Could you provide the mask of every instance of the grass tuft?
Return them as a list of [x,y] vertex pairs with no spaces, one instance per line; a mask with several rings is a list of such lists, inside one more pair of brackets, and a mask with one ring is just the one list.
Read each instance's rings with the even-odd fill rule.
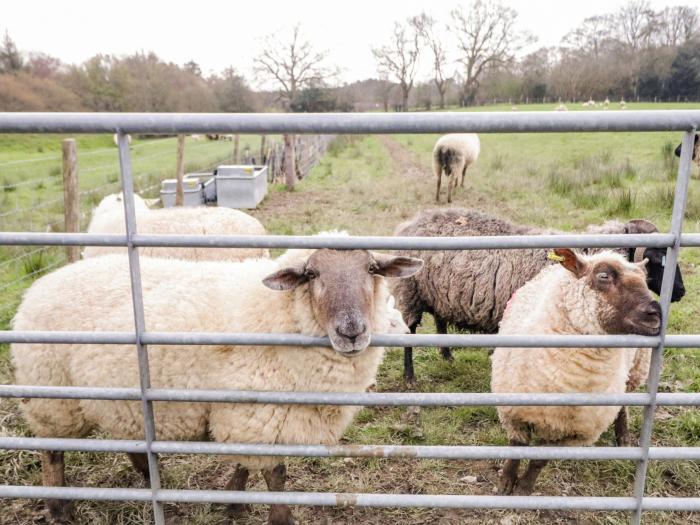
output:
[[630,189],[623,189],[613,193],[610,203],[608,207],[608,212],[610,216],[618,216],[629,217],[636,209],[636,192]]

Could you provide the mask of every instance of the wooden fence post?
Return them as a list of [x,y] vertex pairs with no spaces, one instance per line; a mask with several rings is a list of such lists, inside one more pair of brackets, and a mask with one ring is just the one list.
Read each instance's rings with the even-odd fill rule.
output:
[[297,179],[295,163],[295,135],[285,134],[284,137],[284,169],[286,186],[287,190],[291,191],[293,190]]
[[266,135],[262,135],[261,137],[260,152],[260,159],[259,164],[263,166],[266,162]]
[[[62,146],[63,169],[64,209],[65,232],[70,233],[76,233],[80,231],[79,218],[78,170],[76,144],[75,138],[63,139]],[[80,259],[80,246],[68,246],[66,249],[68,262],[74,262]]]
[[180,134],[177,138],[177,153],[176,176],[177,181],[176,184],[176,191],[175,206],[183,206],[184,202],[184,190],[183,186],[184,168],[185,135]]
[[239,164],[239,155],[240,139],[240,135],[235,133],[234,140],[233,165],[234,164],[235,165]]

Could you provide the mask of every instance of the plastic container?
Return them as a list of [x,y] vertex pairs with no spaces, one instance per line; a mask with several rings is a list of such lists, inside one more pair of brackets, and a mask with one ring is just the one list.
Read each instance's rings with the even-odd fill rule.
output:
[[245,165],[223,165],[218,167],[216,171],[216,183],[217,205],[233,208],[251,209],[256,207],[264,198],[267,192],[267,166]]

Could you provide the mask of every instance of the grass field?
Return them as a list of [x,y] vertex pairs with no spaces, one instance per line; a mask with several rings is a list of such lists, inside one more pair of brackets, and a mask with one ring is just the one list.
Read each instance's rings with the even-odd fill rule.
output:
[[[677,161],[671,152],[679,141],[680,133],[482,134],[482,156],[467,176],[466,188],[458,190],[452,205],[477,208],[512,220],[571,231],[611,218],[645,217],[668,229]],[[422,208],[434,207],[434,181],[429,167],[434,135],[338,137],[321,164],[290,193],[275,185],[256,215],[273,234],[307,234],[331,228],[345,229],[355,234],[391,234],[395,226]],[[312,459],[290,459],[288,490],[411,493],[491,494],[497,478],[498,462],[383,459]],[[507,441],[492,407],[429,408],[416,411],[405,408],[380,407],[363,409],[343,440],[354,444],[503,445]],[[475,511],[424,509],[298,508],[293,510],[300,523],[407,524],[626,523],[625,513]],[[542,495],[616,496],[631,495],[634,462],[553,461],[542,475],[537,489]],[[454,363],[443,362],[435,348],[416,350],[417,392],[489,392],[489,361],[485,349],[457,350]],[[143,486],[124,455],[75,453],[67,455],[69,483],[87,486]],[[169,488],[223,488],[231,466],[215,457],[163,456],[164,485]],[[680,259],[688,295],[672,307],[669,333],[700,333],[700,251],[684,248]],[[696,462],[652,462],[647,494],[686,497],[700,494],[700,465]],[[656,412],[654,445],[697,446],[700,441],[700,410],[665,406]],[[667,350],[660,389],[666,392],[700,392],[700,354],[698,349]],[[142,523],[150,518],[147,505],[83,502],[75,508],[78,523]],[[39,455],[33,452],[0,452],[0,479],[13,484],[40,484]],[[169,523],[227,523],[230,519],[222,505],[166,505]],[[0,511],[0,523],[33,523],[42,521],[42,502],[8,501]],[[376,384],[379,391],[407,391],[401,377],[401,349],[388,351]],[[14,401],[2,400],[0,404],[0,434],[29,435]],[[693,179],[684,230],[700,232],[700,180]],[[645,514],[645,523],[700,523],[699,515],[677,513]],[[0,350],[0,382],[11,383],[12,375],[7,352]],[[264,522],[268,509],[256,506],[249,516],[237,522],[248,525]],[[632,410],[632,432],[639,431],[640,410]],[[432,334],[434,328],[428,315],[419,331]],[[614,446],[612,432],[605,433],[600,445]],[[263,490],[262,479],[255,475],[250,488]],[[553,104],[526,108],[552,110]],[[630,109],[644,108],[630,103]]]

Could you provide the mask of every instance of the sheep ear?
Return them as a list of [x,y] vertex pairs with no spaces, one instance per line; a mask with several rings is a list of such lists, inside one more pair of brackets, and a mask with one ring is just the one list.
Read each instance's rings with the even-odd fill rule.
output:
[[374,273],[387,277],[407,278],[419,272],[423,266],[423,260],[416,258],[401,256],[396,257],[377,253],[373,253],[372,256],[378,267]]
[[291,290],[308,281],[309,280],[308,276],[305,272],[304,268],[300,268],[289,267],[280,270],[264,278],[261,282],[268,288],[279,291]]
[[554,254],[558,257],[560,264],[565,268],[571,272],[578,278],[580,278],[588,272],[588,265],[586,261],[582,259],[574,252],[570,249],[566,248],[558,248],[554,250]]

